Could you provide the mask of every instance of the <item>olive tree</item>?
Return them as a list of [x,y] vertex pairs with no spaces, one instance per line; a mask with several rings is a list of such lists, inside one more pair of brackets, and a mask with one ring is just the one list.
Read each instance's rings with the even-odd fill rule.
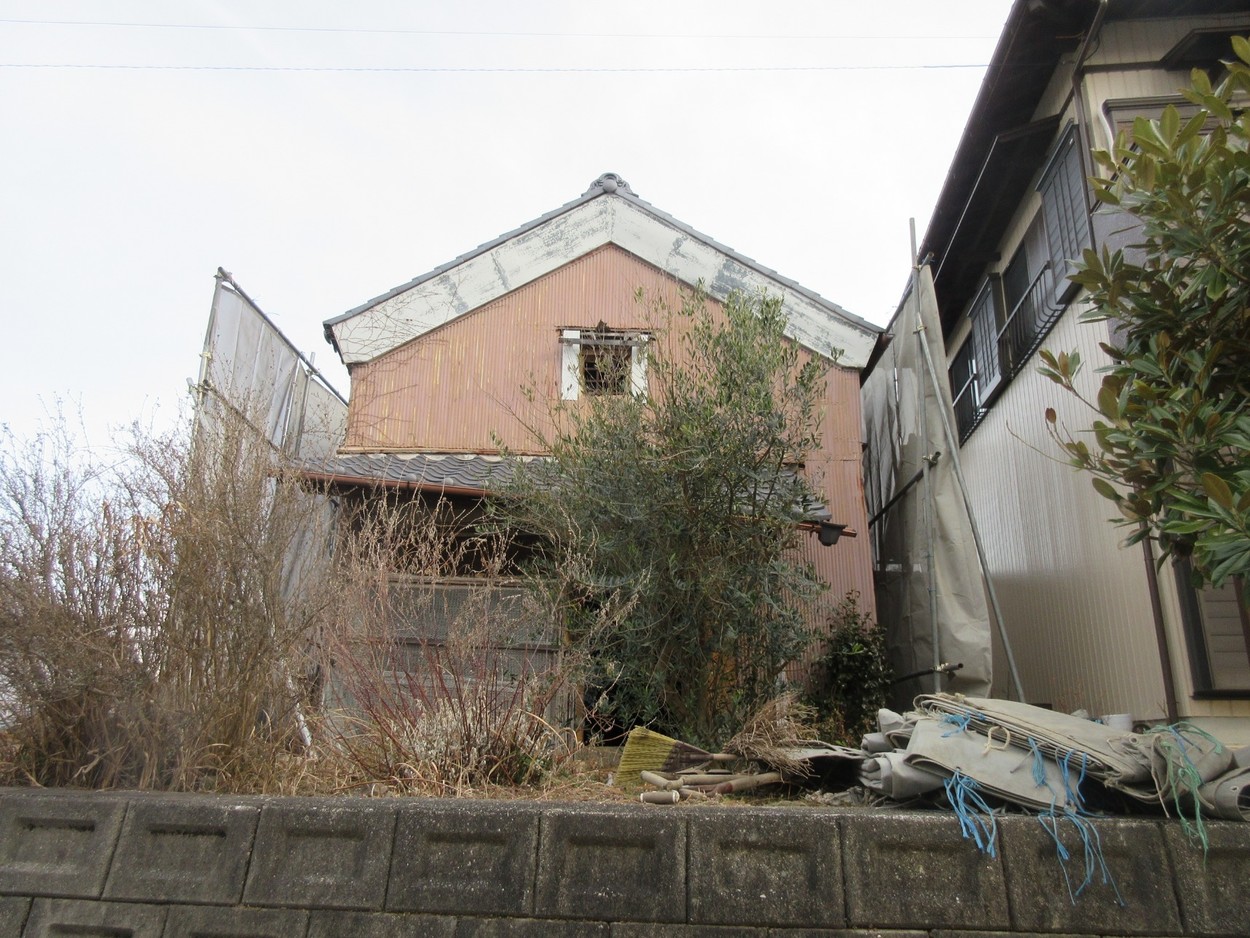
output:
[[651,299],[654,335],[646,347],[646,394],[587,394],[578,402],[559,402],[544,424],[555,429],[534,434],[550,459],[523,464],[499,505],[510,527],[535,535],[536,579],[561,612],[572,644],[588,652],[598,708],[623,727],[644,723],[705,746],[721,741],[774,692],[781,669],[813,639],[800,606],[824,588],[812,569],[790,553],[800,534],[796,524],[815,496],[797,468],[815,447],[826,365],[818,356],[808,356],[784,336],[785,320],[779,298],[734,293],[718,313],[697,293],[675,309]]

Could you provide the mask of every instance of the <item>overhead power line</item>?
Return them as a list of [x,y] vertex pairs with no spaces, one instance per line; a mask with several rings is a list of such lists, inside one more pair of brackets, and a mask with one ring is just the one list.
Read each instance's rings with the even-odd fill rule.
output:
[[694,73],[880,71],[961,69],[980,69],[988,67],[985,63],[963,63],[896,65],[731,66],[613,67],[504,67],[500,66],[464,67],[418,66],[303,66],[102,64],[95,63],[0,63],[0,69],[69,69],[92,70],[284,72],[364,73]]
[[995,40],[995,35],[950,36],[933,34],[904,36],[854,35],[828,35],[688,34],[609,33],[526,31],[445,30],[390,28],[324,27],[277,25],[257,25],[48,20],[0,18],[0,23],[21,25],[232,31],[259,31],[397,35],[487,37],[549,38],[740,40],[899,41],[923,41]]

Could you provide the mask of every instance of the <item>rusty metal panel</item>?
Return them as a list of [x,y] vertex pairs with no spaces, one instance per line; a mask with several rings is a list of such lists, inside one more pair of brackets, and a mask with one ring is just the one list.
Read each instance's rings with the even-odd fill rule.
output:
[[[545,401],[557,398],[560,363],[560,328],[605,324],[614,329],[645,329],[648,325],[645,306],[634,300],[638,288],[674,304],[678,298],[678,283],[660,271],[613,245],[607,245],[378,359],[353,368],[351,409],[345,451],[497,452],[497,439],[516,452],[532,452],[534,443],[524,423],[545,420]],[[524,389],[533,387],[538,404],[529,403]]]

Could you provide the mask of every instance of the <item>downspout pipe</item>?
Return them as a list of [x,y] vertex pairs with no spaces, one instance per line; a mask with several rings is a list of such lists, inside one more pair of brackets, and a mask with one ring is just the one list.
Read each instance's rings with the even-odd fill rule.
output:
[[[1099,0],[1099,7],[1079,49],[1071,80],[1072,98],[1076,116],[1077,141],[1085,177],[1094,175],[1091,151],[1091,125],[1082,92],[1082,86],[1084,75],[1084,66],[1100,33],[1111,0]],[[1091,247],[1097,251],[1095,239],[1091,204],[1087,195],[1084,202]]]
[[1178,720],[1178,704],[1175,686],[1173,664],[1163,617],[1162,604],[1153,548],[1150,537],[1144,537],[1141,541],[1150,602],[1155,626],[1155,635],[1161,666],[1167,721],[1170,725]]

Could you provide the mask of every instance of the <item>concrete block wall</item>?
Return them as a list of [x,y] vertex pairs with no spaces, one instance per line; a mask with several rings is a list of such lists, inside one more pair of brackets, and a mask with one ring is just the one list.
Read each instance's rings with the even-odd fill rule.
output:
[[403,799],[229,797],[9,789],[0,791],[0,937],[85,936],[89,938],[396,938],[413,935],[452,938],[602,936],[606,938],[813,938],[820,937],[967,938],[1015,934],[1081,936],[1250,935],[1250,825],[1212,821],[1206,858],[1173,821],[1106,819],[1094,822],[1109,878],[1098,875],[1073,902],[1068,893],[1084,876],[1085,848],[1074,827],[1058,833],[1071,857],[1065,878],[1053,836],[1031,817],[1002,818],[996,854],[988,857],[963,838],[957,818],[939,813],[791,807],[670,807]]

